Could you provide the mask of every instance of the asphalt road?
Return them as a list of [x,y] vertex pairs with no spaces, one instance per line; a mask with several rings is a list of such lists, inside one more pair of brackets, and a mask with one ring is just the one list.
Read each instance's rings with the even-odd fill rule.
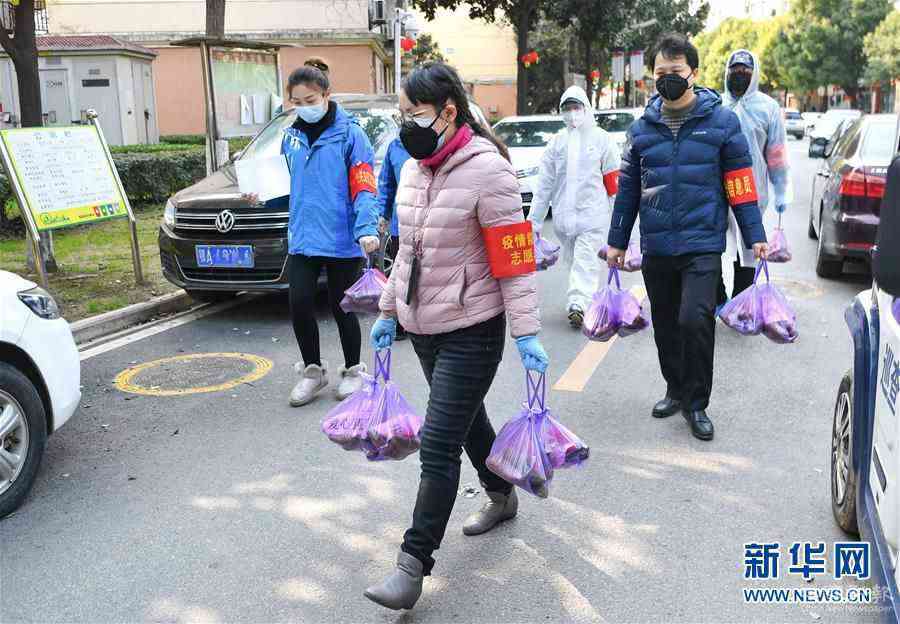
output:
[[[389,572],[415,499],[418,459],[373,464],[332,444],[319,432],[319,422],[335,404],[329,396],[301,410],[286,405],[298,356],[283,297],[261,299],[136,342],[83,362],[84,407],[49,443],[41,473],[27,504],[0,525],[0,622],[667,622],[790,622],[875,620],[875,611],[836,606],[743,604],[743,587],[850,587],[824,576],[807,585],[797,577],[754,582],[743,579],[745,541],[781,542],[783,573],[789,543],[807,541],[832,542],[844,538],[832,519],[829,498],[830,422],[837,383],[849,365],[850,343],[841,315],[850,298],[868,285],[865,273],[827,282],[814,276],[815,243],[806,236],[809,185],[816,165],[805,157],[805,142],[790,141],[798,198],[784,221],[795,259],[773,269],[797,310],[800,340],[786,347],[718,328],[716,378],[710,413],[717,430],[713,443],[695,441],[681,416],[659,421],[649,416],[651,405],[665,393],[650,331],[616,341],[582,392],[551,392],[553,413],[592,445],[591,459],[582,469],[557,472],[547,501],[523,495],[519,517],[486,536],[463,538],[460,523],[486,496],[459,497],[435,570],[416,609],[407,615],[386,611],[363,599],[362,590]],[[222,352],[254,354],[275,364],[263,377],[227,390],[177,396],[148,396],[120,392],[112,382],[122,370],[163,357]],[[564,271],[558,267],[540,275],[545,345],[552,359],[551,375],[558,380],[588,342],[564,324]],[[253,362],[215,358],[172,363],[138,373],[131,382],[154,391],[220,384],[255,370]],[[511,342],[487,404],[496,428],[515,413],[524,391],[520,363]],[[394,349],[395,378],[414,407],[424,410],[427,388],[408,342]],[[336,328],[322,309],[322,349],[332,364],[340,364]],[[479,488],[474,473],[464,460],[463,483]]]

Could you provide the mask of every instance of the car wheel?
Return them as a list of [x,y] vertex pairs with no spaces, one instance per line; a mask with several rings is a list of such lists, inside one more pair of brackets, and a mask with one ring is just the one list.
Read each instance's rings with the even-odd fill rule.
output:
[[37,474],[47,437],[45,409],[37,390],[29,379],[17,369],[6,363],[0,363],[0,518],[7,516],[19,507],[27,495]]
[[824,232],[821,232],[818,238],[818,243],[816,261],[816,272],[819,277],[827,279],[835,279],[841,277],[843,270],[843,258],[836,259],[825,255],[824,248]]
[[856,513],[857,476],[852,467],[852,458],[853,440],[852,435],[853,417],[853,384],[852,371],[847,371],[839,387],[833,418],[831,453],[831,499],[833,515],[840,528],[849,534],[858,535],[858,525]]
[[215,303],[225,301],[234,298],[237,293],[228,291],[212,291],[190,290],[186,290],[187,294],[197,303]]

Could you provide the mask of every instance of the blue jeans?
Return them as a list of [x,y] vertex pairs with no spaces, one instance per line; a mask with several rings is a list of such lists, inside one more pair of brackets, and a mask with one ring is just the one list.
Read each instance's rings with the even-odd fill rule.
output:
[[503,314],[474,326],[439,335],[409,335],[430,387],[430,392],[425,421],[421,431],[421,479],[411,527],[405,534],[402,550],[423,562],[425,575],[429,575],[434,563],[431,553],[439,548],[457,496],[460,477],[461,453],[464,448],[486,490],[509,494],[511,485],[487,469],[485,463],[495,439],[495,433],[486,413],[483,401],[492,383],[503,353],[506,321]]

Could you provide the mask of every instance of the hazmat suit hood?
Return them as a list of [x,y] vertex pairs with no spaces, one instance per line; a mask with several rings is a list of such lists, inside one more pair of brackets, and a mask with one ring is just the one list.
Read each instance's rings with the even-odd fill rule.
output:
[[[727,60],[725,68],[724,85],[725,86],[723,100],[724,105],[733,108],[735,103],[746,98],[751,99],[759,92],[760,74],[760,65],[759,60],[756,54],[749,50],[743,49],[739,49],[732,53]],[[751,81],[745,93],[739,98],[734,96],[727,87],[729,68],[735,58],[743,55],[748,55],[752,58],[753,64]]]
[[[764,218],[768,207],[787,206],[793,201],[793,189],[790,176],[786,135],[781,107],[776,101],[759,90],[761,68],[758,56],[747,49],[740,49],[729,55],[725,68],[725,89],[722,97],[724,106],[734,111],[740,121],[742,131],[747,140],[752,159],[752,169],[758,197],[758,206]],[[726,86],[730,63],[740,55],[749,55],[753,62],[752,76],[747,91],[740,97],[735,97]],[[745,268],[755,266],[755,259],[752,251],[741,238],[740,231],[734,214],[729,212],[729,227],[727,236],[726,254],[728,258],[738,257]]]
[[584,89],[577,85],[573,85],[565,90],[559,101],[559,108],[561,114],[564,101],[573,99],[578,101],[585,107],[585,120],[578,129],[580,131],[585,131],[596,126],[596,120],[593,108]]

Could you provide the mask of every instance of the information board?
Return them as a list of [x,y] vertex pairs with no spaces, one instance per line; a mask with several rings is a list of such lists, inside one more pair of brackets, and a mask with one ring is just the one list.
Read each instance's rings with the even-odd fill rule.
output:
[[115,218],[128,216],[128,211],[117,178],[95,125],[66,127],[9,129],[0,131],[0,135],[13,173],[17,179],[29,211],[38,230],[50,230]]

